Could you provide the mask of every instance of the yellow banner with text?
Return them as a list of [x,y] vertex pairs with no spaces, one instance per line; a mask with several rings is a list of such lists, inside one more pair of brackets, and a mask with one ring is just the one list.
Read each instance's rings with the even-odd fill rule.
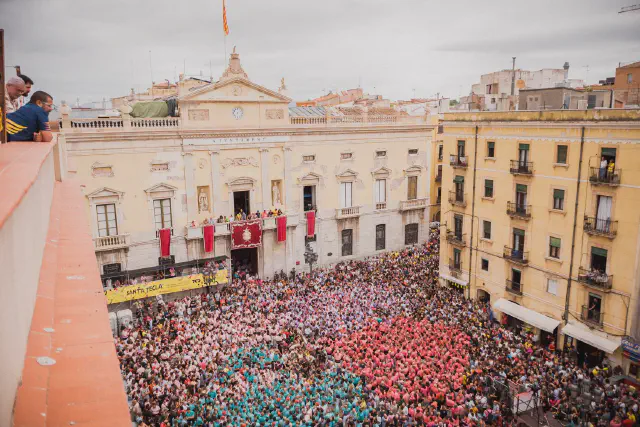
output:
[[111,290],[106,290],[105,294],[108,304],[112,304],[141,299],[161,295],[201,288],[213,285],[224,284],[228,283],[228,272],[225,268],[224,270],[218,270],[215,276],[205,276],[201,274],[177,277],[150,282],[138,285],[126,286]]

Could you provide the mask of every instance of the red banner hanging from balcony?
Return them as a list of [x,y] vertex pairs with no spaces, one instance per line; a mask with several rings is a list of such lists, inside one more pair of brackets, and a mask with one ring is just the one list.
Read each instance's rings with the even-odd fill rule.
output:
[[281,242],[286,241],[286,236],[287,220],[286,216],[281,216],[276,218],[277,228],[277,232],[278,242]]
[[230,223],[232,240],[232,249],[237,249],[257,247],[262,244],[262,219],[254,220]]
[[170,256],[171,229],[163,229],[159,230],[160,246],[161,257],[166,257]]
[[315,234],[315,211],[308,211],[307,213],[306,211],[307,227],[307,237],[313,237]]
[[214,251],[214,226],[212,225],[207,225],[203,227],[204,247],[205,253],[210,253]]

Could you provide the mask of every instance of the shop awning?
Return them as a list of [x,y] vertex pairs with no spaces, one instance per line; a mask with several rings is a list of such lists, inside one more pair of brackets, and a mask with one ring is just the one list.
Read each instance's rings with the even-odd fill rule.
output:
[[562,328],[562,333],[608,353],[610,354],[614,353],[621,343],[620,338],[612,339],[598,335],[590,330],[585,326],[580,325],[570,322]]
[[444,279],[460,285],[463,286],[468,286],[468,282],[464,280],[442,273],[440,273],[439,276]]
[[561,323],[557,320],[544,315],[537,312],[514,303],[508,300],[500,298],[493,306],[493,308],[507,314],[544,331],[551,332]]

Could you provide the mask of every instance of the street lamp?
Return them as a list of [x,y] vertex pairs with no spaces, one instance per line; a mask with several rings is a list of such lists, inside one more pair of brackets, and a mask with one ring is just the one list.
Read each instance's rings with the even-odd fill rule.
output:
[[309,264],[310,268],[310,274],[312,274],[313,268],[313,264],[317,262],[318,258],[318,254],[314,252],[312,248],[311,247],[309,242],[307,242],[306,245],[305,253],[304,254],[305,262]]

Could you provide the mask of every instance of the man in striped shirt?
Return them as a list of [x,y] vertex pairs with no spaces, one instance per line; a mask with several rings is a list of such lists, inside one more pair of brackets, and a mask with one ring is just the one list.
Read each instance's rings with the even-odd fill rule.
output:
[[48,114],[53,108],[53,100],[51,96],[45,92],[41,91],[36,91],[31,97],[29,103],[15,112],[7,114],[6,122],[8,138],[8,142],[23,141],[50,142],[53,138],[49,124]]

